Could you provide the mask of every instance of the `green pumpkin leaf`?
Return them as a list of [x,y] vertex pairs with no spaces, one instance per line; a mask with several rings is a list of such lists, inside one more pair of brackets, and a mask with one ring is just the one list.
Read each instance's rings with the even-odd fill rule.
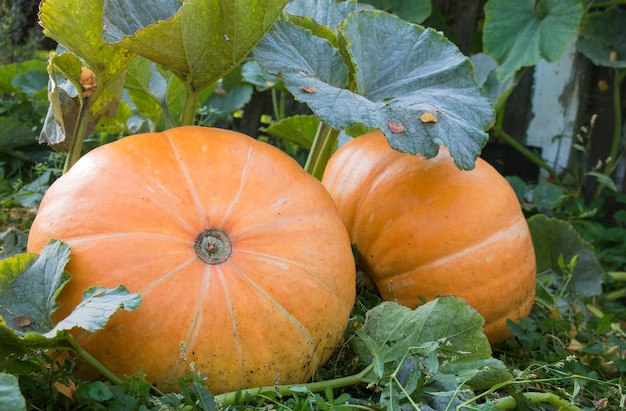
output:
[[241,74],[243,80],[255,86],[260,91],[264,91],[268,89],[279,85],[280,81],[278,77],[271,75],[261,68],[255,60],[250,60],[242,64]]
[[591,176],[595,178],[598,184],[611,190],[618,193],[618,189],[615,183],[610,176],[608,176],[605,174],[598,172],[592,171],[585,173],[589,176]]
[[155,62],[170,70],[188,85],[193,92],[199,92],[219,79],[244,59],[267,31],[284,7],[288,0],[204,1],[186,1],[182,2],[173,0],[150,7],[140,6],[129,0],[106,0],[104,9],[105,29],[103,35],[107,42],[122,46]]
[[[254,51],[254,57],[265,70],[282,78],[286,86],[296,99],[307,104],[319,119],[335,129],[347,129],[358,124],[382,130],[392,146],[399,151],[422,154],[429,158],[436,156],[440,145],[447,145],[459,168],[470,169],[488,137],[484,131],[492,124],[494,113],[492,106],[475,82],[471,63],[452,43],[433,30],[405,22],[394,16],[373,9],[350,14],[338,29],[343,52],[337,49],[326,39],[314,36],[310,31],[288,22],[278,22]],[[343,55],[349,56],[350,61],[344,61]]]
[[12,153],[16,148],[33,144],[35,140],[35,136],[31,128],[26,124],[8,117],[0,117],[0,152],[7,153]]
[[470,57],[474,66],[476,78],[478,83],[482,88],[496,109],[497,110],[505,105],[508,97],[517,84],[513,77],[503,81],[498,80],[496,72],[498,64],[494,59],[484,53],[476,53]]
[[42,60],[29,60],[24,62],[0,65],[0,93],[4,93],[8,94],[16,92],[20,89],[19,85],[13,84],[14,79],[22,75],[31,71],[36,72],[45,72],[47,64],[47,62]]
[[372,8],[366,4],[360,4],[354,1],[342,1],[338,2],[334,0],[298,0],[290,2],[286,7],[285,11],[292,15],[305,17],[309,17],[319,25],[329,27],[332,31],[336,30],[337,26],[343,22],[348,15],[354,12]]
[[[69,245],[57,240],[51,240],[43,249],[41,254],[27,253],[16,255],[0,261],[0,339],[3,347],[10,345],[12,352],[20,352],[26,347],[54,347],[67,337],[69,329],[79,327],[92,332],[104,328],[110,316],[120,308],[130,311],[137,309],[141,302],[141,296],[132,294],[123,286],[112,289],[97,287],[85,291],[81,302],[67,317],[54,326],[50,315],[59,307],[56,298],[70,278],[70,274],[63,270],[70,257]],[[0,353],[3,357],[11,354],[3,349]]]
[[26,411],[27,409],[25,399],[21,393],[18,378],[10,374],[0,373],[0,410],[15,411]]
[[[508,380],[510,376],[501,362],[493,358],[490,344],[483,333],[484,319],[460,298],[450,296],[438,298],[412,310],[393,302],[383,302],[366,313],[366,320],[360,332],[368,336],[367,340],[355,340],[354,346],[358,354],[367,361],[384,361],[386,372],[397,368],[401,361],[405,361],[407,355],[414,355],[420,358],[426,367],[435,373],[435,379],[449,382],[468,381],[473,388],[488,387],[499,381]],[[455,357],[454,361],[443,363],[444,358]],[[372,358],[372,353],[379,358]]]
[[156,64],[145,58],[138,56],[129,64],[125,87],[138,113],[151,121],[151,130],[158,131],[177,126],[185,104],[185,86],[172,72],[160,69]]
[[[60,151],[67,150],[80,113],[81,102],[77,92],[80,88],[81,62],[75,54],[65,52],[51,57],[48,68],[49,76],[49,91],[48,96],[50,104],[39,139],[39,143],[45,143]],[[56,71],[61,72],[61,76],[57,76]]]
[[497,75],[501,81],[508,79],[518,70],[523,67],[533,66],[542,59],[552,63],[561,58],[573,38],[577,35],[580,23],[584,13],[582,2],[578,0],[490,0],[485,6],[485,23],[483,35],[484,51],[498,62]]
[[[127,50],[105,43],[101,36],[103,28],[103,0],[43,0],[40,7],[39,16],[45,34],[56,41],[69,51],[62,50],[50,60],[48,71],[51,83],[49,97],[51,104],[40,140],[51,145],[61,145],[58,150],[65,150],[70,142],[70,137],[75,133],[79,116],[83,116],[86,127],[85,135],[92,131],[102,117],[114,117],[120,101],[124,83],[124,77],[128,63],[134,58],[135,54]],[[90,95],[83,98],[83,91],[80,84],[81,67],[83,64],[94,72],[97,85]],[[59,89],[56,72],[62,73],[72,84],[78,92],[74,93]]]
[[577,49],[591,60],[596,65],[615,68],[626,68],[626,41],[624,29],[626,26],[626,10],[610,8],[603,12],[597,12],[587,13],[583,21],[582,28],[577,44]]
[[[0,234],[0,259],[2,259],[26,252],[25,251],[28,237],[26,233],[20,231],[14,227],[10,227]],[[0,128],[2,123],[0,120]]]
[[549,182],[543,182],[536,185],[532,190],[532,199],[537,209],[544,211],[552,211],[558,208],[562,204],[565,197],[565,191],[563,187]]
[[18,88],[22,92],[28,95],[36,96],[40,95],[44,97],[46,96],[48,81],[48,77],[45,70],[31,70],[13,78],[12,84]]
[[68,331],[75,327],[79,327],[90,332],[94,332],[103,328],[114,313],[121,308],[127,311],[133,311],[137,309],[141,303],[141,297],[137,294],[131,294],[126,287],[121,285],[113,289],[109,289],[101,287],[94,287],[87,290],[83,293],[82,301],[72,312],[69,316],[62,320],[51,330],[44,335],[51,339],[60,331]]
[[145,28],[156,24],[162,21],[173,19],[175,15],[179,13],[183,4],[183,0],[168,0],[154,1],[149,4],[125,0],[105,0],[103,16],[104,22],[104,28],[103,37],[109,42],[118,42],[127,36],[133,35]]
[[[568,222],[540,214],[529,218],[528,223],[532,236],[536,257],[537,265],[538,281],[549,281],[549,286],[557,290],[565,285],[572,295],[578,294],[584,296],[595,296],[601,294],[604,272],[595,254],[593,247],[582,238]],[[559,260],[567,264],[575,258],[576,263],[570,281],[566,279]]]
[[5,320],[0,315],[0,369],[6,369],[6,367],[11,361],[16,356],[22,355],[25,351],[25,345],[20,337],[9,326]]
[[432,0],[414,0],[410,1],[402,0],[363,0],[363,2],[371,5],[378,9],[386,11],[396,15],[406,21],[417,23],[422,23],[432,14]]
[[311,148],[314,138],[320,123],[319,119],[312,115],[295,115],[286,118],[268,127],[264,131],[272,135],[283,139],[283,140],[295,143],[307,149]]
[[237,68],[231,71],[223,78],[218,82],[214,90],[202,104],[201,110],[203,114],[201,121],[204,124],[212,125],[221,120],[233,122],[233,113],[243,109],[245,105],[249,103],[252,98],[254,87],[243,80],[242,75],[242,69],[239,65]]
[[123,70],[135,55],[127,50],[106,43],[102,38],[104,0],[43,0],[40,7],[39,16],[45,35],[53,39],[75,54],[81,57],[88,67],[95,72],[100,83],[104,84]]
[[32,253],[20,254],[0,261],[0,315],[5,321],[8,326],[21,336],[31,332],[42,334],[48,331],[54,327],[50,316],[59,307],[55,300],[58,294],[71,276],[63,269],[69,260],[70,251],[69,246],[59,241],[54,240],[46,245],[39,256]]

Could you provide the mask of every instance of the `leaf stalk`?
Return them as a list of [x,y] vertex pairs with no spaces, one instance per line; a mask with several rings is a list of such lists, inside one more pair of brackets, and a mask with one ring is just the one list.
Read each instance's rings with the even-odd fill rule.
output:
[[80,346],[72,337],[68,335],[66,340],[74,351],[92,367],[102,375],[113,383],[117,385],[121,385],[125,382],[114,373],[107,368],[98,360],[87,351]]
[[186,93],[186,97],[180,121],[180,126],[187,125],[191,125],[194,123],[199,96],[200,92],[194,89],[189,82],[183,80],[185,85]]
[[79,160],[82,154],[82,148],[84,140],[86,137],[89,122],[91,118],[89,115],[92,100],[88,98],[82,100],[82,102],[76,125],[72,131],[70,141],[70,145],[64,166],[63,173],[64,174]]
[[293,387],[300,387],[305,388],[311,392],[321,392],[329,388],[339,388],[362,383],[366,383],[373,382],[366,378],[373,367],[373,363],[371,363],[359,373],[353,375],[327,380],[301,384],[275,385],[262,387],[258,387],[215,395],[215,399],[220,402],[223,406],[233,405],[240,399],[244,399],[248,397],[252,397],[266,393],[275,393],[281,396],[285,396],[293,394]]
[[[582,411],[582,409],[566,400],[552,393],[526,392],[521,394],[524,398],[532,403],[547,403],[556,406],[559,410],[568,411]],[[515,398],[511,396],[506,396],[493,401],[492,405],[500,409],[517,409],[517,402]]]
[[328,161],[337,143],[340,131],[321,121],[319,126],[306,162],[304,169],[319,180],[322,178]]
[[547,171],[549,175],[553,178],[556,184],[560,184],[560,178],[554,169],[550,166],[540,157],[524,146],[503,130],[500,127],[494,126],[492,130],[496,137],[501,138],[518,151],[528,159],[534,164]]

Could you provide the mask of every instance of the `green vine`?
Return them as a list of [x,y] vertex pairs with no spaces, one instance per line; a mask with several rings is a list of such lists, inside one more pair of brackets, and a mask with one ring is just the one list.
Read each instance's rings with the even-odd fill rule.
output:
[[340,131],[333,128],[322,122],[321,122],[315,137],[304,168],[310,174],[319,179],[322,178],[326,165],[337,143]]

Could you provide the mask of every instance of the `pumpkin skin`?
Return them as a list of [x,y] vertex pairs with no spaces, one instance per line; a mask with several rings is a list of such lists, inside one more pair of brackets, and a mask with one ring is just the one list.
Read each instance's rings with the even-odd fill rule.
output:
[[[305,172],[294,160],[276,148],[235,132],[187,125],[164,132],[131,136],[90,151],[48,189],[30,231],[27,250],[38,253],[51,238],[69,243],[72,257],[66,268],[73,277],[57,298],[60,305],[54,319],[64,318],[79,302],[83,291],[92,286],[115,287],[122,284],[142,297],[142,303],[136,312],[117,312],[103,330],[92,334],[75,328],[72,332],[78,343],[117,375],[130,374],[142,369],[161,390],[172,391],[170,383],[189,372],[189,364],[181,359],[181,343],[185,347],[186,360],[207,377],[206,383],[213,394],[278,383],[305,383],[341,342],[355,298],[355,265],[348,235],[332,200],[320,182]],[[214,229],[225,234],[222,244],[200,235]],[[209,258],[202,254],[210,250],[227,253]]]
[[421,297],[430,300],[441,295],[455,295],[462,298],[485,318],[485,333],[493,346],[511,336],[505,320],[515,320],[528,315],[534,302],[536,273],[535,254],[529,230],[515,193],[505,179],[485,161],[478,157],[475,169],[468,171],[458,170],[446,147],[441,147],[437,156],[432,159],[402,153],[391,148],[382,132],[373,132],[356,138],[342,146],[329,160],[322,182],[333,197],[359,255],[360,263],[375,283],[382,297],[413,308],[422,303]]

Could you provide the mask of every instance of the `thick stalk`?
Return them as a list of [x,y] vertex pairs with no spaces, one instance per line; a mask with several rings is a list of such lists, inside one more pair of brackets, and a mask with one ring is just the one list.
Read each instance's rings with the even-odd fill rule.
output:
[[272,88],[271,91],[272,99],[272,103],[275,121],[278,122],[285,118],[285,93],[274,88]]
[[107,368],[99,361],[88,352],[75,342],[73,338],[68,336],[67,341],[71,346],[74,351],[84,360],[97,371],[102,375],[113,383],[121,386],[124,382],[122,379],[112,372]]
[[621,70],[615,69],[615,80],[613,97],[614,115],[614,131],[612,145],[610,151],[609,158],[606,162],[604,174],[608,176],[612,173],[618,160],[618,153],[622,132],[622,122],[621,99],[621,95],[620,90],[622,81],[626,78],[626,70]]
[[305,388],[312,392],[321,392],[328,388],[339,388],[362,383],[367,383],[372,382],[365,378],[373,367],[373,363],[357,374],[323,381],[301,384],[279,385],[252,388],[235,392],[230,392],[214,396],[223,406],[233,405],[239,399],[244,399],[248,397],[252,397],[266,393],[275,393],[282,396],[287,396],[293,394],[292,388],[296,386]]
[[333,128],[326,124],[321,122],[317,132],[307,159],[304,169],[319,180],[321,180],[328,161],[332,153],[337,142],[340,131]]
[[80,159],[82,152],[82,148],[84,140],[86,137],[88,126],[91,116],[89,116],[90,108],[90,101],[94,100],[85,99],[82,103],[75,127],[70,138],[70,145],[64,166],[63,172],[64,174]]
[[[582,409],[572,404],[568,401],[552,393],[527,392],[522,394],[527,400],[533,403],[547,403],[557,407],[559,410],[570,411],[582,411]],[[517,409],[517,403],[514,397],[508,396],[497,399],[491,403],[491,404],[500,409]]]
[[[613,100],[614,112],[614,130],[612,143],[609,155],[604,168],[603,173],[605,176],[610,177],[619,159],[620,155],[618,154],[622,131],[621,95],[620,90],[622,81],[626,78],[626,70],[615,69],[615,74]],[[594,200],[601,196],[605,185],[600,184],[597,189],[594,196]]]
[[554,169],[551,167],[542,159],[534,153],[526,148],[511,136],[498,127],[494,127],[493,130],[496,136],[503,139],[510,145],[531,161],[533,163],[546,170],[553,179],[556,184],[560,184],[560,178]]
[[186,98],[183,110],[180,121],[180,126],[186,125],[190,125],[194,124],[195,117],[197,105],[198,104],[199,92],[193,89],[193,87],[185,81],[186,94]]

